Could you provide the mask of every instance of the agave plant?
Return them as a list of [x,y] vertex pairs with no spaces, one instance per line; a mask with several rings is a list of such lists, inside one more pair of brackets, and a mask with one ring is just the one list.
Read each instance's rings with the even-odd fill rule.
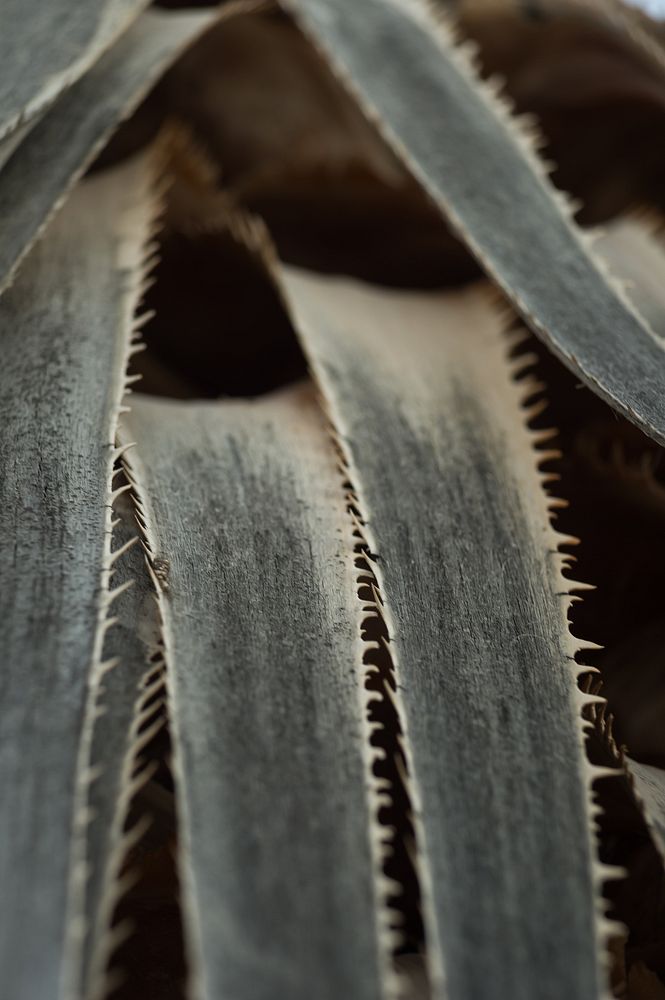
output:
[[216,8],[146,9],[141,0],[56,1],[6,9],[0,46],[0,239],[1,417],[0,975],[6,1000],[183,1000],[661,1000],[665,995],[665,683],[663,668],[665,561],[665,270],[661,232],[665,53],[660,23],[614,0],[457,0],[284,0],[280,7],[240,0]]

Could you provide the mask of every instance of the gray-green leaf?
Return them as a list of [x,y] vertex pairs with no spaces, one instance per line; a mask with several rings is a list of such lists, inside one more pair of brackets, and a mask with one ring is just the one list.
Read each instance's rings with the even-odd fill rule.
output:
[[566,616],[570,583],[561,576],[560,537],[553,531],[521,400],[534,388],[513,382],[500,320],[481,291],[453,294],[399,293],[283,269],[284,284],[304,346],[327,401],[350,468],[384,596],[404,718],[407,758],[411,758],[421,846],[427,949],[436,998],[455,1000],[489,996],[502,1000],[587,1000],[607,996],[604,955],[598,945],[607,929],[601,910],[600,870],[593,843],[590,786],[593,774],[582,747],[581,696],[573,656],[582,645],[569,634]]
[[146,162],[139,161],[83,185],[28,258],[16,284],[0,300],[0,326],[3,362],[0,377],[0,599],[1,692],[0,737],[0,954],[4,995],[14,1000],[62,1000],[74,991],[83,925],[84,846],[90,745],[98,685],[104,672],[101,656],[108,597],[111,523],[111,477],[117,420],[123,391],[133,312],[139,291],[141,263],[151,210]]

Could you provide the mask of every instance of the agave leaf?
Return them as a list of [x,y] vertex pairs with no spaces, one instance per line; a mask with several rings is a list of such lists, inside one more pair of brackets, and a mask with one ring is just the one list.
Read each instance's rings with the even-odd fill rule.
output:
[[[610,766],[620,768],[625,778],[625,788],[628,795],[632,796],[633,804],[644,821],[659,854],[665,861],[665,769],[640,761],[627,754],[625,745],[619,745],[614,734],[615,718],[607,712],[608,704],[599,706],[594,705],[589,714],[594,726],[592,733],[592,754],[599,760],[605,760]],[[588,689],[598,693],[607,689],[599,679],[593,680],[590,674],[587,680]],[[620,706],[625,712],[625,705]]]
[[639,762],[629,757],[624,757],[625,766],[632,780],[632,784],[644,813],[645,818],[661,856],[665,859],[665,771],[660,768]]
[[88,74],[69,90],[29,133],[0,172],[0,217],[2,221],[2,242],[0,246],[0,292],[10,282],[21,260],[76,181],[98,153],[119,121],[131,113],[172,60],[217,19],[233,12],[237,5],[231,4],[228,8],[187,12],[146,12],[99,61]]
[[149,0],[99,0],[89,1],[51,0],[47,3],[3,0],[0,42],[0,63],[2,70],[0,81],[0,141],[51,104],[60,93],[84,74],[121,32],[126,29]]
[[412,762],[421,837],[426,934],[435,996],[453,1000],[485,996],[527,1000],[607,996],[601,940],[605,927],[600,911],[600,871],[592,842],[591,769],[582,747],[581,699],[573,656],[582,645],[569,634],[566,615],[571,584],[561,576],[560,537],[551,527],[531,435],[519,402],[536,388],[513,382],[500,320],[482,292],[447,294],[400,293],[283,270],[284,282],[304,346],[325,395],[355,485],[369,546],[376,558],[398,678],[408,755]]
[[650,224],[648,218],[628,217],[616,221],[597,237],[595,246],[598,254],[607,264],[612,272],[621,278],[625,286],[626,293],[660,340],[665,340],[665,258],[661,241],[656,235],[656,222]]
[[[665,258],[662,247],[662,219],[642,213],[615,221],[596,239],[596,250],[614,273],[621,275],[627,293],[660,339],[665,339]],[[642,627],[613,648],[614,657],[605,660],[605,671],[613,659],[623,656],[626,662],[636,659],[642,663],[640,673],[614,674],[604,685],[611,702],[621,704],[622,713],[635,713],[634,723],[628,730],[624,719],[622,730],[633,751],[646,751],[655,734],[660,732],[659,712],[662,708],[654,694],[660,675],[662,628],[653,624]],[[665,772],[619,752],[615,746],[616,761],[626,770],[659,850],[665,852]],[[611,466],[614,477],[612,488],[616,491],[620,484],[627,485],[662,510],[665,494],[651,467],[644,462],[632,464],[616,455]],[[633,737],[639,732],[640,744],[633,747]],[[655,648],[652,657],[647,654],[651,645]],[[652,663],[651,670],[644,670],[647,663]]]
[[163,685],[159,660],[161,632],[155,589],[151,581],[132,506],[127,494],[122,494],[113,506],[117,521],[113,526],[112,585],[119,593],[113,604],[114,625],[106,632],[103,650],[103,662],[113,662],[116,666],[105,672],[97,693],[96,715],[90,753],[90,767],[97,778],[91,783],[88,799],[90,819],[86,832],[87,878],[85,889],[85,933],[80,992],[88,1000],[104,997],[107,984],[105,973],[117,938],[110,930],[114,907],[125,886],[120,871],[129,848],[145,827],[144,821],[124,835],[123,831],[131,798],[151,774],[151,764],[141,766],[137,758],[142,747],[164,725],[161,696]]
[[203,997],[266,1000],[379,998],[386,978],[387,935],[378,931],[375,899],[378,831],[368,803],[369,745],[363,717],[361,606],[355,592],[353,544],[340,473],[319,412],[307,388],[247,402],[187,404],[137,398],[126,424],[138,448],[131,453],[131,474],[140,497],[155,573],[160,578],[176,780],[184,848],[181,859],[185,915],[195,995]]
[[36,116],[31,120],[17,127],[7,136],[0,141],[0,170],[37,122],[40,116]]
[[123,391],[132,315],[139,290],[140,265],[151,206],[147,193],[148,165],[142,160],[83,185],[31,255],[14,287],[0,300],[3,351],[0,434],[1,601],[0,642],[3,652],[0,728],[0,873],[1,895],[0,952],[4,994],[14,1000],[53,1000],[73,994],[82,928],[86,783],[91,777],[87,764],[99,681],[105,670],[101,658],[109,594],[112,476],[115,432]]
[[521,316],[566,365],[612,406],[661,443],[665,443],[665,357],[662,346],[631,307],[617,284],[611,281],[591,251],[589,239],[574,226],[562,195],[551,187],[529,141],[488,87],[475,76],[471,63],[442,22],[438,24],[419,0],[284,0],[304,30],[308,32],[418,178],[488,274],[498,283]]
[[635,961],[628,970],[628,996],[637,1000],[665,1000],[665,988],[661,978],[648,967],[644,961]]
[[517,0],[437,0],[454,8],[456,16],[474,21],[496,17],[511,17],[536,24],[545,23],[549,27],[554,22],[573,18],[594,28],[601,29],[614,35],[621,48],[630,49],[638,55],[642,64],[659,74],[665,69],[665,57],[661,40],[657,36],[658,22],[648,4],[639,0],[603,0],[602,4],[594,0],[532,0],[527,8]]

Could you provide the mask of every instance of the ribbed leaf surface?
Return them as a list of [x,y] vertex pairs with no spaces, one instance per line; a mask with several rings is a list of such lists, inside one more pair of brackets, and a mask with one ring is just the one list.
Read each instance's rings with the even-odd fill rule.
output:
[[654,337],[595,261],[586,238],[576,229],[525,138],[519,134],[506,109],[479,83],[464,54],[456,49],[446,28],[434,20],[422,0],[288,0],[288,5],[417,176],[485,270],[497,282],[526,322],[576,374],[615,408],[660,443],[665,445],[665,352],[662,344]]
[[85,910],[86,930],[81,971],[82,991],[87,1000],[104,997],[105,972],[115,939],[110,930],[114,906],[123,890],[123,882],[119,875],[128,845],[150,820],[145,816],[136,828],[123,835],[131,794],[149,773],[143,768],[137,768],[137,757],[143,744],[164,721],[159,705],[150,707],[150,698],[161,685],[158,668],[150,659],[159,653],[161,634],[155,589],[151,581],[131,501],[125,493],[114,504],[112,588],[126,588],[113,600],[112,613],[114,622],[104,636],[103,658],[111,667],[104,672],[97,694],[96,714],[90,751],[90,763],[95,775],[89,790],[90,821],[86,829],[87,878],[85,889]]
[[148,539],[163,588],[162,600],[183,850],[184,902],[193,975],[200,995],[210,1000],[340,1000],[375,1000],[382,994],[372,842],[376,832],[368,797],[369,767],[364,727],[360,627],[361,605],[355,593],[353,541],[335,454],[308,389],[244,403],[181,404],[135,399],[127,430],[137,444],[130,463],[148,524]]
[[144,14],[76,85],[72,87],[30,131],[0,172],[0,213],[2,236],[0,247],[0,292],[10,282],[18,264],[73,185],[103,146],[118,123],[133,111],[152,85],[182,50],[221,15],[216,11],[205,10],[192,12],[174,12],[152,11]]
[[645,818],[649,827],[658,850],[665,859],[665,770],[636,761],[630,758],[626,758],[626,765],[644,812]]
[[58,1000],[71,994],[81,933],[86,776],[96,685],[101,674],[102,622],[107,612],[113,448],[149,210],[146,163],[135,163],[83,186],[28,259],[17,283],[0,301],[3,363],[0,375],[0,645],[2,649],[0,735],[0,957],[4,995],[13,1000]]
[[566,617],[568,582],[560,575],[559,537],[550,526],[547,505],[520,400],[526,390],[513,382],[500,322],[483,293],[447,294],[396,293],[343,280],[323,279],[284,269],[285,286],[304,345],[323,390],[349,462],[385,602],[419,817],[429,956],[436,997],[457,1000],[492,996],[496,1000],[586,1000],[607,996],[600,950],[599,886],[590,825],[590,769],[582,747],[579,693],[573,654],[580,645],[569,634]]
[[146,4],[147,0],[30,0],[3,0],[0,44],[0,141],[23,123],[38,114],[57,98],[58,94],[82,75]]

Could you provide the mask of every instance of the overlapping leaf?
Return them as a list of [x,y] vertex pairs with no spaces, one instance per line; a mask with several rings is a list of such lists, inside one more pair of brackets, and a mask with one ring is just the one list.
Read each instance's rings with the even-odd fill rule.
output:
[[0,217],[2,221],[2,241],[0,245],[0,292],[10,282],[21,260],[74,183],[101,149],[115,127],[134,110],[153,84],[180,52],[217,19],[234,11],[233,5],[224,11],[206,10],[179,12],[150,11],[144,14],[77,84],[73,86],[29,132],[0,172]]
[[356,595],[352,530],[333,449],[309,390],[297,390],[251,402],[187,404],[137,398],[128,419],[128,432],[138,444],[129,461],[153,562],[160,583],[182,840],[181,863],[193,990],[208,1000],[224,997],[252,1000],[371,998],[383,997],[388,941],[381,929],[387,918],[375,901],[379,886],[375,845],[378,835],[367,790],[370,780],[364,709],[360,603]]
[[0,78],[0,142],[43,111],[65,89],[80,77],[147,4],[147,0],[96,0],[89,2],[66,0],[51,0],[45,3],[4,0],[2,11],[2,32],[0,36],[0,63],[3,69]]
[[437,22],[420,0],[288,0],[288,7],[318,45],[440,207],[461,238],[526,321],[566,365],[616,409],[661,443],[665,443],[665,354],[662,347],[594,257],[588,239],[573,224],[563,197],[551,187],[529,141],[511,120],[507,110],[475,76],[465,52],[457,49],[445,24]]
[[16,284],[0,301],[3,353],[0,430],[2,583],[2,610],[0,619],[2,711],[0,718],[0,881],[2,885],[0,947],[4,994],[14,1000],[49,1000],[69,996],[78,977],[77,963],[83,928],[84,849],[90,744],[99,684],[105,669],[101,658],[109,596],[112,477],[116,425],[122,396],[143,253],[151,209],[146,162],[139,161],[83,186],[29,257]]
[[399,293],[284,270],[285,286],[302,340],[327,399],[357,493],[370,549],[375,552],[404,715],[407,752],[412,761],[421,842],[428,955],[436,996],[458,1000],[489,995],[534,1000],[607,997],[605,962],[599,943],[606,932],[591,825],[590,768],[582,748],[581,695],[576,684],[575,652],[585,646],[570,635],[566,615],[570,585],[561,575],[560,537],[552,530],[533,446],[519,401],[534,388],[513,383],[500,321],[482,294],[474,290],[460,295]]

